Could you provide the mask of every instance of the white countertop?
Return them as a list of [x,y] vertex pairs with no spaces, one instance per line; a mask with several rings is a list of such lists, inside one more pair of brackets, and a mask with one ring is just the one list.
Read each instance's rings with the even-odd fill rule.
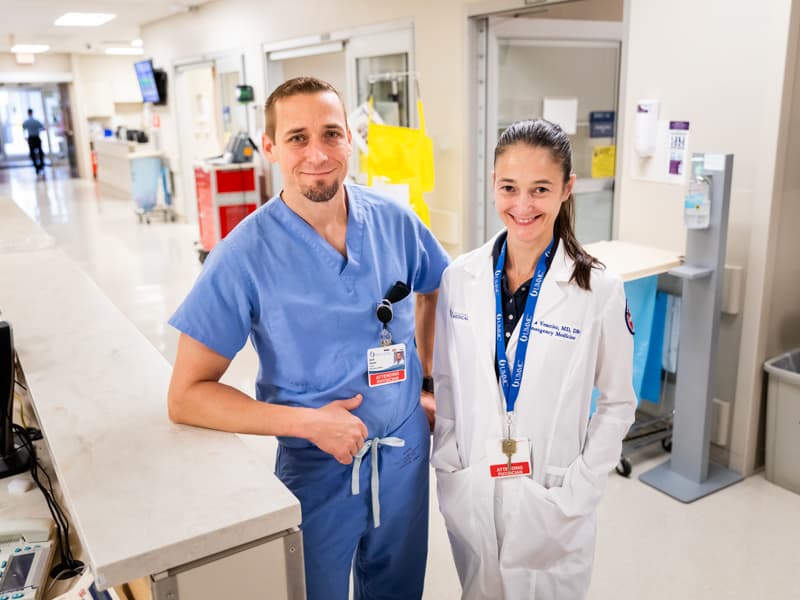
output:
[[667,251],[618,240],[596,242],[585,245],[585,249],[592,255],[604,263],[609,270],[620,275],[625,282],[653,275],[664,273],[682,264],[682,260],[679,255]]
[[17,251],[36,250],[55,246],[55,240],[35,223],[11,200],[7,198],[0,197],[0,253]]
[[[236,435],[173,424],[167,419],[166,392],[172,367],[76,264],[57,248],[37,248],[24,252],[15,250],[0,251],[0,281],[16,283],[0,287],[0,309],[14,327],[15,346],[26,376],[34,406],[72,520],[100,587],[110,586],[169,569],[299,525],[300,505],[264,462]],[[0,226],[0,248],[10,233],[4,217]]]

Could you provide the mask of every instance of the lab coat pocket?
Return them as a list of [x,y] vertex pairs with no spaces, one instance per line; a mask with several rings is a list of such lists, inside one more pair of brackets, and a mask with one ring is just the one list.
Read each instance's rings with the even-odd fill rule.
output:
[[504,501],[503,517],[505,521],[505,534],[501,551],[501,566],[507,569],[516,568],[540,570],[552,568],[561,560],[585,547],[587,543],[592,544],[594,537],[593,515],[566,516],[548,494],[549,490],[534,480],[519,478],[519,485]]
[[475,523],[475,500],[473,488],[474,468],[469,467],[453,472],[448,472],[436,469],[437,485],[440,512],[444,518],[457,570],[462,581],[470,573],[474,572],[480,563],[480,557],[478,532]]
[[548,489],[562,486],[567,469],[560,467],[553,467],[549,466],[545,468],[544,481],[544,487]]

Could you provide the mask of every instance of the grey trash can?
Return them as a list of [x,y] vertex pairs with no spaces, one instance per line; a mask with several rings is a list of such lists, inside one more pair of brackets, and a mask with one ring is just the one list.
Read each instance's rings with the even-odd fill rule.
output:
[[800,494],[800,416],[800,347],[767,361],[763,366],[768,374],[767,420],[766,427],[766,477],[769,481]]

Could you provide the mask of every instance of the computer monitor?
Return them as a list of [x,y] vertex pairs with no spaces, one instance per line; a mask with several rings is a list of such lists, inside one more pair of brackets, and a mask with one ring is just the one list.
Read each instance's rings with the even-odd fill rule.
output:
[[20,435],[14,432],[12,427],[13,419],[15,374],[15,354],[12,329],[10,323],[0,319],[0,478],[13,475],[29,469],[33,458],[25,445]]
[[134,63],[137,78],[144,102],[159,103],[161,99],[151,58]]

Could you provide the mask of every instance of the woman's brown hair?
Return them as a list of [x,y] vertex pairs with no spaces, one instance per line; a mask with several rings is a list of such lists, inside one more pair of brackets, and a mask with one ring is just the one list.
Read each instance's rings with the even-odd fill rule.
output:
[[[496,145],[494,153],[494,163],[510,147],[516,144],[525,144],[531,147],[548,149],[553,160],[562,167],[565,185],[568,181],[572,172],[572,152],[569,138],[560,126],[543,119],[516,121],[502,133]],[[554,225],[554,235],[564,247],[566,254],[576,263],[570,281],[575,281],[581,289],[590,290],[591,269],[595,267],[601,268],[605,266],[585,250],[577,239],[574,232],[575,212],[575,196],[571,193],[568,199],[562,203]]]

